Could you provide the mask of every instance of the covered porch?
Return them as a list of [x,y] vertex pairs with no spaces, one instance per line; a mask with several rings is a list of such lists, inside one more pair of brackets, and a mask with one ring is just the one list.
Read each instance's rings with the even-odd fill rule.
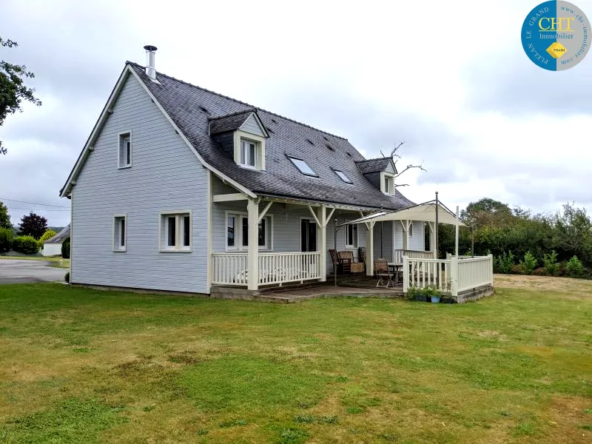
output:
[[[470,264],[484,261],[463,262],[461,267],[455,257],[439,261],[433,247],[437,244],[437,223],[433,215],[435,207],[429,203],[396,212],[379,212],[342,205],[268,197],[253,198],[241,193],[230,193],[224,184],[218,184],[218,188],[214,187],[212,195],[212,239],[209,257],[209,279],[211,287],[229,287],[254,292],[275,287],[305,284],[334,284],[335,263],[331,260],[330,249],[349,255],[366,277],[365,286],[374,281],[374,261],[383,257],[402,266],[402,278],[396,291],[422,286],[435,285],[453,295],[455,288],[464,288],[474,283],[461,277],[460,287],[453,278],[455,271],[461,269],[462,276],[472,275],[472,271],[464,272]],[[442,205],[440,223],[457,223],[457,219]],[[337,276],[337,286],[343,277]]]

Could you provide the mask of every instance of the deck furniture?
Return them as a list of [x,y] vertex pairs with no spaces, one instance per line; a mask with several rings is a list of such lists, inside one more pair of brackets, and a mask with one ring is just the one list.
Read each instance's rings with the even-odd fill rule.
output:
[[[342,251],[338,252],[338,257],[345,262],[343,264],[349,264],[349,272],[354,273],[360,273],[364,272],[364,262],[356,262],[352,251],[346,250],[348,251]],[[347,266],[344,266],[344,274],[346,271]]]
[[334,270],[336,268],[337,275],[338,274],[350,273],[351,269],[351,261],[349,258],[340,256],[339,252],[335,252],[337,251],[333,249],[328,250],[333,263]]
[[401,272],[403,265],[402,263],[394,262],[388,262],[389,272],[392,272],[393,277],[393,283],[397,285],[400,281]]
[[374,261],[374,266],[375,274],[378,279],[375,287],[382,287],[387,288],[390,286],[395,286],[392,280],[393,276],[389,269],[388,262],[385,258],[381,258]]

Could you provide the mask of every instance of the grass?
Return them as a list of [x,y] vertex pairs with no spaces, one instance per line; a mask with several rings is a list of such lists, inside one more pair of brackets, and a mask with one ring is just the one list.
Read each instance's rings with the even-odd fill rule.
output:
[[294,305],[143,295],[73,288],[57,284],[0,286],[0,443],[86,442],[243,442],[302,443],[307,442],[488,443],[504,442],[589,443],[592,439],[592,283],[567,279],[499,276],[496,296],[465,305],[439,305],[382,299],[322,299]]
[[51,262],[52,267],[70,269],[70,259],[63,259],[59,256],[55,257],[33,256],[35,255],[27,256],[29,255],[10,256],[0,255],[0,260],[4,259],[19,260],[27,260],[40,261]]

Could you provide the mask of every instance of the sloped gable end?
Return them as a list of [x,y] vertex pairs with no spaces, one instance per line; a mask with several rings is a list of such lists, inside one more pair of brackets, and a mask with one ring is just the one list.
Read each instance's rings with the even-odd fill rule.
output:
[[385,172],[393,174],[396,174],[396,170],[392,161],[390,162],[389,162],[385,170]]
[[267,133],[264,128],[259,119],[257,118],[255,112],[249,116],[249,117],[241,126],[239,129],[242,131],[262,137],[267,137]]

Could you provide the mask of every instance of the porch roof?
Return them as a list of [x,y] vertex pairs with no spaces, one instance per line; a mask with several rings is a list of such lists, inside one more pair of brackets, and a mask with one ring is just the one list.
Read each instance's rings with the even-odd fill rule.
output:
[[433,200],[401,210],[393,212],[388,212],[384,211],[367,216],[351,221],[346,222],[340,225],[360,224],[370,222],[380,222],[410,220],[436,223],[436,204],[438,208],[438,222],[445,224],[467,226],[459,219],[457,219],[453,212],[440,202]]

